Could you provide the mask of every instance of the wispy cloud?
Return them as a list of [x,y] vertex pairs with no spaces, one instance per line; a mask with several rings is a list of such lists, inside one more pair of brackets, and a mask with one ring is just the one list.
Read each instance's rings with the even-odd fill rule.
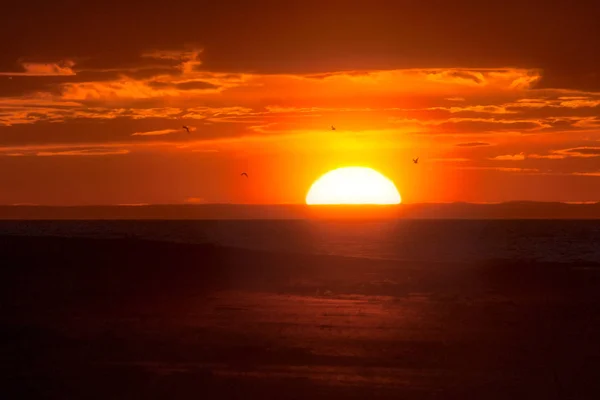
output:
[[525,156],[522,152],[518,154],[510,155],[500,155],[490,158],[494,160],[505,161],[520,161],[525,160]]
[[536,159],[548,159],[555,160],[567,158],[569,156],[567,156],[563,154],[528,154],[527,158]]
[[175,89],[191,91],[195,90],[199,90],[203,91],[208,90],[215,90],[220,87],[212,83],[199,80],[190,80],[192,81],[174,82],[156,81],[152,81],[147,84],[154,89]]
[[540,159],[563,159],[572,157],[579,158],[587,158],[600,157],[600,147],[579,147],[575,148],[556,150],[551,151],[547,154],[534,154],[528,155],[529,158]]
[[464,143],[459,143],[455,145],[458,147],[474,147],[491,146],[491,144],[490,143],[482,142],[466,142]]
[[580,147],[578,148],[573,148],[559,151],[560,154],[565,154],[574,157],[596,157],[600,156],[600,147]]
[[581,176],[599,177],[600,177],[600,171],[596,171],[598,172],[578,172],[572,173],[572,175]]
[[35,155],[40,152],[52,152],[50,153],[77,151],[87,152],[120,151],[135,148],[146,148],[170,146],[176,147],[177,142],[135,142],[109,143],[94,145],[83,143],[53,144],[37,144],[27,145],[5,146],[0,146],[0,155],[6,155],[12,153],[17,153],[25,155]]
[[433,162],[467,162],[471,160],[467,158],[456,158],[450,157],[448,158],[433,158],[428,160],[428,161]]
[[157,136],[166,135],[183,131],[183,127],[182,129],[169,129],[150,131],[133,133],[131,136]]
[[434,81],[444,83],[454,83],[470,85],[486,85],[486,79],[483,73],[478,71],[471,71],[449,70],[443,71],[444,70],[427,73],[427,78]]
[[75,62],[68,60],[58,63],[31,63],[25,62],[21,63],[22,70],[13,72],[0,72],[0,76],[15,76],[13,77],[22,76],[71,76],[76,75],[73,69]]
[[577,108],[590,107],[592,108],[600,106],[600,100],[596,99],[593,100],[588,98],[580,98],[576,99],[569,100],[563,101],[561,101],[559,105],[560,107]]
[[118,155],[122,155],[130,153],[130,151],[125,149],[117,150],[104,150],[90,149],[88,150],[82,149],[80,150],[54,151],[43,151],[35,153],[36,156],[99,156]]
[[486,170],[503,172],[520,173],[544,173],[540,169],[532,168],[501,167],[481,166],[467,166],[463,167],[457,167],[457,169],[474,170]]

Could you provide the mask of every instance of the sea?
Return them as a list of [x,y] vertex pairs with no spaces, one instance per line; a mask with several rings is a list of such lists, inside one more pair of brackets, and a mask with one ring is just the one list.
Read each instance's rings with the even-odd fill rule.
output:
[[433,262],[477,262],[495,260],[529,261],[571,263],[585,262],[600,263],[600,220],[413,220],[399,219],[377,220],[296,220],[66,220],[0,221],[0,234],[11,235],[82,237],[101,238],[129,238],[190,243],[206,243],[271,252],[278,252],[333,255],[369,259]]

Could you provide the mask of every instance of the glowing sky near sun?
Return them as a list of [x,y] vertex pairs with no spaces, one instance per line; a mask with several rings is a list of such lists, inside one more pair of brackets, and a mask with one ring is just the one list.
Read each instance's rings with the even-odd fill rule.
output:
[[[302,203],[311,184],[326,172],[349,164],[373,168],[393,180],[405,202],[541,200],[548,201],[594,201],[600,196],[600,60],[595,54],[600,36],[597,8],[581,3],[563,6],[506,1],[499,7],[475,7],[468,1],[436,5],[376,1],[363,4],[331,2],[306,1],[293,6],[266,1],[240,2],[234,10],[228,5],[149,1],[143,5],[26,2],[5,9],[0,17],[0,34],[7,39],[8,50],[0,52],[0,204],[109,204],[226,202],[241,203]],[[62,29],[47,28],[48,14],[54,25]],[[22,29],[23,15],[27,15],[27,30]],[[240,181],[243,170],[252,178]],[[189,135],[181,126],[193,127]],[[419,166],[410,160],[419,156]]]

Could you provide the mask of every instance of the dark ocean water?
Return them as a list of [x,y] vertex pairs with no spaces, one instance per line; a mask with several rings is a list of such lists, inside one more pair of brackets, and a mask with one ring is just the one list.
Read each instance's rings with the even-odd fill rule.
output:
[[234,220],[150,221],[138,220],[134,221],[0,221],[0,234],[76,236],[109,238],[133,238],[194,243],[214,243],[229,246],[270,251],[336,255],[377,259],[446,262],[475,262],[487,260],[532,260],[552,262],[600,262],[600,221],[566,220],[388,220],[366,221],[282,220]]

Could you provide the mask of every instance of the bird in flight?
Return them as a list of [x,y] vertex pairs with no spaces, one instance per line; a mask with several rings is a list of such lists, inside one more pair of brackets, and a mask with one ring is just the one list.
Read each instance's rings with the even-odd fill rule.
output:
[[336,130],[335,126],[332,125],[331,128],[331,130],[335,131]]
[[416,164],[418,163],[419,159],[419,157],[415,158],[417,159],[413,159],[413,163]]
[[188,135],[190,132],[190,127],[185,125],[184,124],[183,129],[187,131]]
[[246,176],[244,177],[248,178],[248,176],[246,172],[241,173],[241,176]]

